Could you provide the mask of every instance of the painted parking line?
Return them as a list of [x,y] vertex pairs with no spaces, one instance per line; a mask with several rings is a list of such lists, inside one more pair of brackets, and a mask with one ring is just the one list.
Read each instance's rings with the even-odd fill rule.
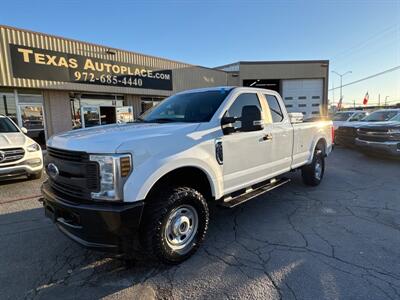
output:
[[42,196],[39,194],[37,195],[27,197],[23,197],[12,199],[6,201],[0,202],[0,204],[4,204],[16,202],[25,200],[29,200],[31,199],[33,200],[38,198]]

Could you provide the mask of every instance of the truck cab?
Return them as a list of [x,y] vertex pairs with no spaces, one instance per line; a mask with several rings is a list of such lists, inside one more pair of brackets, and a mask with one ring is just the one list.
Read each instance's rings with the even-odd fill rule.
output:
[[208,204],[213,201],[226,207],[233,207],[288,182],[282,175],[288,171],[300,169],[305,184],[316,186],[322,181],[325,168],[325,158],[332,150],[333,131],[332,121],[303,122],[301,113],[288,114],[279,94],[270,90],[240,87],[218,87],[187,91],[171,96],[130,124],[121,124],[73,131],[54,136],[48,141],[48,153],[45,163],[49,178],[42,188],[45,211],[66,235],[81,244],[91,248],[129,253],[142,249],[167,263],[178,263],[192,255],[205,237],[209,220]]

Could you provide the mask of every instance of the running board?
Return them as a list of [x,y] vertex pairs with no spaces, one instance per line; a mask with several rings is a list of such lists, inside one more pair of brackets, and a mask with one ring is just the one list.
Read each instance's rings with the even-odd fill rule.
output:
[[282,178],[278,179],[273,179],[269,180],[263,185],[257,185],[247,188],[245,192],[237,196],[233,197],[231,195],[223,197],[220,205],[228,208],[232,208],[249,200],[265,193],[283,185],[290,182],[291,180],[287,178]]

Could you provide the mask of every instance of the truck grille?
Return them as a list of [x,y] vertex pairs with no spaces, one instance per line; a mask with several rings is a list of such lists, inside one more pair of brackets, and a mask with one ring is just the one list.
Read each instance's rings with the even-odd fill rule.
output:
[[380,142],[393,141],[400,140],[400,135],[394,134],[390,134],[386,128],[384,129],[379,129],[375,128],[373,129],[365,128],[361,128],[358,132],[358,138],[361,140],[369,141],[374,142]]
[[48,147],[45,162],[46,167],[50,163],[55,164],[59,172],[58,176],[53,177],[49,176],[49,184],[52,190],[55,194],[68,201],[77,202],[85,202],[91,200],[91,193],[99,191],[99,167],[97,163],[89,160],[89,156],[86,152],[74,151],[69,151],[58,149]]
[[23,158],[25,154],[25,150],[22,148],[7,148],[9,149],[4,149],[0,150],[0,164],[13,162],[16,161],[17,161]]
[[356,128],[350,127],[339,127],[337,131],[336,130],[336,135],[343,136],[355,137],[357,135]]

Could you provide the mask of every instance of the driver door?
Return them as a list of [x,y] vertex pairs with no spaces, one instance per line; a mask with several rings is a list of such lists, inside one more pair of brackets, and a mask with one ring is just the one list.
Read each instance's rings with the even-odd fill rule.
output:
[[[228,194],[232,192],[248,186],[260,181],[264,178],[268,176],[268,170],[270,166],[266,159],[266,155],[271,147],[273,141],[268,138],[269,134],[269,126],[265,126],[261,130],[247,131],[242,131],[242,122],[239,120],[233,123],[234,131],[232,134],[225,135],[221,138],[223,147],[223,166],[224,194]],[[248,106],[257,106],[262,113],[262,108],[257,92],[252,93],[248,92],[239,95],[225,113],[226,117],[242,118],[243,107]],[[260,120],[264,123],[264,120]]]

